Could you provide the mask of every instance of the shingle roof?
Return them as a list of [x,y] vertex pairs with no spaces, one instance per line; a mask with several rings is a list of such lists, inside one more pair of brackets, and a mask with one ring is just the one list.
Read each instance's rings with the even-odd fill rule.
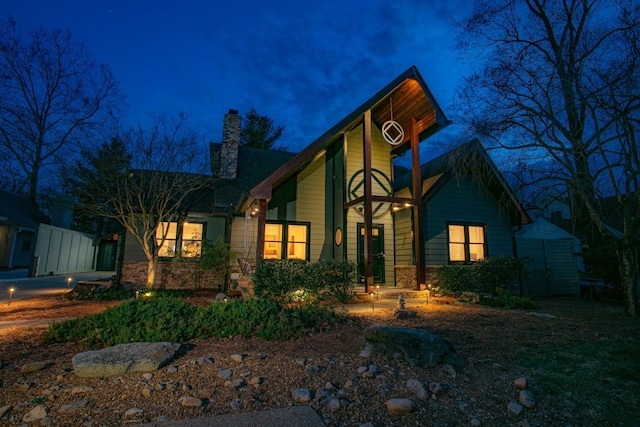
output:
[[263,180],[280,167],[297,155],[295,153],[278,150],[270,150],[240,146],[238,152],[238,160],[237,175],[236,179],[230,180],[215,177],[219,172],[221,143],[210,143],[210,150],[212,162],[212,172],[214,176],[214,206],[219,209],[226,209],[235,208],[243,195],[248,193],[251,188]]
[[32,205],[23,197],[15,193],[3,190],[0,190],[0,216],[7,217],[10,221],[19,226],[22,227],[34,229],[41,223],[50,224],[50,219],[37,208]]

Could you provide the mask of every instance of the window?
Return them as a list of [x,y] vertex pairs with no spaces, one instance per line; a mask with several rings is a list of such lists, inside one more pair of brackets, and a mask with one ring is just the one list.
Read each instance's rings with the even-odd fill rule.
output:
[[[156,232],[156,242],[158,246],[158,256],[163,257],[174,257],[178,251],[179,255],[186,258],[199,258],[201,255],[204,224],[185,222],[179,227],[177,222],[163,222],[158,225]],[[162,241],[163,234],[166,238]]]
[[485,227],[481,225],[448,224],[448,228],[449,262],[473,262],[485,259],[486,252],[485,233]]
[[270,223],[265,224],[264,259],[280,259],[303,260],[308,260],[309,224],[301,223]]

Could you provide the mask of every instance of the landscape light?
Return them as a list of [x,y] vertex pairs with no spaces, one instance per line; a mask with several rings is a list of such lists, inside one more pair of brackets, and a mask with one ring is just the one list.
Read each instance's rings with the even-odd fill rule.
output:
[[9,300],[8,305],[10,305],[12,298],[13,292],[14,294],[15,289],[14,287],[10,287],[9,290]]
[[70,276],[67,280],[67,286],[66,288],[67,292],[69,290],[72,279]]
[[377,298],[379,301],[379,295],[380,285],[378,285],[380,284],[376,285],[376,292]]
[[370,293],[372,305],[372,312],[376,311],[375,310],[374,305],[374,293],[372,292]]

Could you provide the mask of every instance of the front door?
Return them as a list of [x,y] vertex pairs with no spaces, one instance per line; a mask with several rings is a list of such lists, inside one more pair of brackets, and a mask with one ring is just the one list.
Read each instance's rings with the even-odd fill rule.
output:
[[[385,262],[384,239],[384,225],[378,224],[374,224],[372,230],[373,260],[373,267],[374,283],[385,283]],[[360,223],[357,225],[358,231],[358,245],[357,249],[358,253],[358,263],[359,281],[364,284],[364,254],[365,250],[364,245],[364,224]]]

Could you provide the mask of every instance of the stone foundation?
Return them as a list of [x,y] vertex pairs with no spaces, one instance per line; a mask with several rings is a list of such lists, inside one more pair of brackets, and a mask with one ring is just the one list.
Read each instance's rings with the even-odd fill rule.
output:
[[[225,282],[225,278],[220,278],[211,273],[202,272],[196,268],[196,262],[158,262],[156,275],[154,283],[154,288],[159,289],[171,289],[175,290],[194,289],[224,289]],[[146,284],[148,264],[147,262],[134,262],[126,261],[122,263],[120,282],[124,288],[135,289],[144,288]]]

